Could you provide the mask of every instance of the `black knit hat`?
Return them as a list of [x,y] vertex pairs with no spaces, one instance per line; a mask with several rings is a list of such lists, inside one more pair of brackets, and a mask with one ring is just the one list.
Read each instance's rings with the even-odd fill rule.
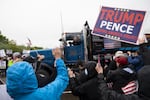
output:
[[26,56],[28,57],[23,58],[23,61],[26,61],[30,63],[33,63],[37,60],[35,58],[31,56]]
[[89,79],[92,78],[97,75],[97,73],[95,69],[96,65],[96,62],[94,61],[89,61],[85,64],[85,68],[86,68],[88,73],[88,77]]
[[96,77],[97,73],[95,69],[96,65],[96,62],[94,61],[88,61],[88,62],[84,64],[84,67],[85,69],[81,71],[80,75],[77,77],[77,79],[80,85],[81,84],[85,82],[87,82],[87,80],[92,79],[95,75]]

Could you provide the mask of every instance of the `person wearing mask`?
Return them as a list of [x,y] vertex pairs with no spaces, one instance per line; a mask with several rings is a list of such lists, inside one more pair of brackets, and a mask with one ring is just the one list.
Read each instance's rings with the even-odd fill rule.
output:
[[68,84],[69,79],[68,76],[67,70],[63,60],[61,58],[61,50],[58,48],[56,48],[52,50],[53,56],[54,54],[56,68],[57,70],[57,75],[54,81],[51,82],[45,86],[40,88],[38,88],[38,84],[36,76],[34,71],[32,65],[25,61],[23,61],[17,62],[10,67],[8,68],[7,73],[6,81],[7,91],[10,96],[15,100],[60,100],[60,98],[63,92],[66,88]]
[[98,77],[98,81],[99,87],[98,85],[99,93],[100,97],[104,100],[150,100],[150,84],[149,86],[150,81],[149,77],[146,77],[150,75],[150,66],[145,66],[140,69],[142,70],[139,70],[137,76],[139,77],[137,77],[139,85],[138,93],[137,94],[133,94],[127,95],[119,93],[113,90],[108,88],[106,83],[104,79],[103,70],[102,66],[98,63],[96,67],[96,70],[98,74],[97,79]]
[[69,70],[68,72],[70,79],[70,88],[73,94],[73,95],[78,96],[80,100],[100,100],[98,92],[97,76],[97,73],[95,69],[96,63],[95,61],[88,61],[85,65],[85,69],[82,71],[80,73],[77,77],[75,74],[72,70]]

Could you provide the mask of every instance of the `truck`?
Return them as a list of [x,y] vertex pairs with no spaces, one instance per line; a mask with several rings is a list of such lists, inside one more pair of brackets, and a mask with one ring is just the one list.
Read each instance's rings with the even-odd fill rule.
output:
[[[92,35],[91,32],[92,30],[90,29],[88,24],[86,20],[86,22],[84,26],[85,28],[79,32],[69,32],[63,33],[61,39],[59,39],[60,43],[60,47],[62,50],[62,57],[66,65],[67,66],[72,68],[73,67],[80,61],[84,63],[85,62],[90,61],[88,60],[93,60],[97,61],[97,55],[103,52],[103,38],[98,36]],[[44,55],[45,57],[45,58],[42,62],[47,64],[52,67],[54,64],[54,58],[52,54],[52,50],[53,48],[49,49],[35,50],[32,50],[30,51],[30,55],[36,58],[37,54]]]
[[[85,63],[86,61],[93,60],[97,61],[97,56],[101,51],[101,50],[103,47],[103,38],[91,34],[91,30],[87,24],[87,22],[86,21],[85,28],[79,32],[69,32],[63,33],[61,39],[59,39],[61,45],[60,46],[60,47],[62,51],[62,58],[64,61],[67,67],[72,68],[70,69],[76,70],[78,66],[77,66],[79,62]],[[40,67],[36,72],[37,77],[41,76],[39,75],[46,76],[44,77],[46,78],[39,81],[44,81],[38,83],[40,84],[42,83],[42,87],[44,82],[48,79],[51,80],[51,76],[49,73],[50,71],[53,75],[54,73],[54,78],[56,75],[56,71],[54,65],[54,60],[55,60],[52,54],[52,50],[53,48],[50,49],[34,50],[30,50],[30,56],[35,57],[37,57],[38,54],[46,56],[45,57],[42,61],[42,63]],[[70,100],[71,97],[72,99],[73,100],[78,100],[78,97],[74,96],[73,96],[71,91],[68,87],[64,92],[61,98],[63,100]],[[50,81],[47,81],[44,85],[48,83]]]
[[[85,22],[83,30],[80,31],[82,32],[69,32],[63,33],[61,39],[60,38],[62,53],[62,57],[67,67],[72,68],[76,68],[80,61],[84,63],[91,60],[94,61],[98,61],[98,55],[100,55],[101,65],[104,66],[105,64],[106,59],[112,59],[113,55],[116,51],[120,50],[124,52],[131,51],[135,51],[139,49],[139,43],[145,42],[145,38],[146,37],[142,37],[148,32],[146,31],[145,30],[147,25],[146,24],[146,19],[149,18],[147,13],[145,12],[150,12],[145,9],[140,9],[140,6],[134,7],[135,6],[129,7],[129,4],[126,4],[126,6],[120,6],[121,3],[118,3],[120,5],[116,5],[117,3],[113,1],[112,3],[116,3],[114,6],[114,4],[108,6],[104,4],[101,8],[97,21],[93,30],[93,32],[90,28],[87,21]],[[36,57],[38,53],[45,56],[45,58],[42,62],[47,64],[50,67],[40,67],[46,69],[53,67],[54,63],[54,59],[52,55],[52,49],[47,49],[45,50],[32,50],[29,55]],[[148,47],[150,50],[150,39],[147,38],[148,43]],[[105,1],[107,5],[111,1]],[[144,41],[139,41],[139,38]],[[123,2],[127,3],[126,1]],[[149,34],[146,35],[150,36]]]
[[[102,66],[104,66],[105,60],[108,59],[112,59],[113,55],[116,51],[120,50],[124,52],[131,51],[135,51],[139,49],[139,45],[130,44],[125,42],[115,41],[116,40],[107,39],[103,37],[92,34],[92,31],[89,26],[87,20],[84,25],[83,31],[82,29],[81,32],[69,32],[63,33],[61,39],[59,39],[60,43],[60,47],[62,50],[62,57],[67,67],[72,68],[77,67],[76,64],[77,66],[79,62],[83,62],[84,63],[88,61],[98,61],[98,55],[100,55],[100,59],[102,64]],[[34,57],[36,57],[38,54],[46,56],[45,57],[45,58],[42,62],[42,63],[46,63],[49,67],[53,67],[54,65],[54,58],[52,54],[52,50],[53,48],[49,49],[35,50],[31,50],[30,52],[30,55]],[[107,43],[109,41],[112,43]],[[110,46],[113,48],[108,48]],[[147,47],[150,49],[150,46]],[[150,42],[148,42],[148,46],[149,44]]]

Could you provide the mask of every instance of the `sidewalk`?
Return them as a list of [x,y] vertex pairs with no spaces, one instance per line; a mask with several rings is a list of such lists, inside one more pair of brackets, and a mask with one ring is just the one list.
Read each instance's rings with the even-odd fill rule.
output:
[[4,72],[2,71],[0,71],[0,79],[1,83],[5,83],[6,81],[6,76]]
[[5,84],[6,80],[6,78],[4,77],[0,77],[0,84]]

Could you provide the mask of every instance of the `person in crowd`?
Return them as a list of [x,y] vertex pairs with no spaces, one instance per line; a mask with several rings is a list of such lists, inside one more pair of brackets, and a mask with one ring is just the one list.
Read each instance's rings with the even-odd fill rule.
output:
[[104,70],[104,76],[106,76],[109,70],[113,70],[117,69],[117,67],[115,59],[116,58],[120,56],[124,56],[124,53],[121,51],[116,51],[114,56],[113,57],[112,61],[109,63],[108,68],[107,66]]
[[33,68],[35,72],[38,83],[38,87],[43,87],[49,83],[55,80],[57,72],[56,73],[56,68],[54,67],[52,67],[47,64],[42,62],[43,58],[44,60],[44,55],[38,54],[37,57],[33,57],[27,54],[24,54],[22,57],[23,61],[29,62],[33,67]]
[[6,81],[7,91],[10,96],[15,100],[60,100],[60,97],[67,86],[69,81],[68,73],[65,65],[63,60],[61,58],[61,50],[58,48],[56,48],[52,50],[53,56],[54,54],[56,68],[57,70],[57,75],[54,81],[51,82],[45,86],[44,87],[38,88],[38,84],[36,76],[32,66],[28,62],[24,61],[17,62],[10,67],[8,68],[7,73]]
[[133,56],[132,54],[129,50],[127,53],[128,53],[128,62],[133,65],[136,72],[141,69],[144,65],[143,59],[142,56],[139,51],[135,51]]
[[7,56],[2,56],[4,57],[0,57],[0,76],[4,77],[3,76],[5,77],[6,75],[6,71],[8,67],[8,63]]
[[146,43],[142,43],[144,44],[140,44],[139,48],[140,46],[139,51],[141,54],[144,62],[144,66],[150,65],[150,60],[149,62],[150,58],[150,50],[148,48],[148,44]]
[[150,100],[150,84],[149,86],[150,81],[149,77],[146,77],[150,75],[150,64],[149,66],[145,66],[141,68],[142,69],[138,71],[137,76],[139,77],[137,77],[139,85],[138,93],[137,94],[133,94],[127,95],[119,93],[107,87],[107,85],[105,81],[103,73],[103,69],[101,65],[98,63],[96,67],[96,70],[98,74],[97,79],[98,77],[98,81],[99,87],[98,85],[99,93],[100,97],[104,100]]
[[8,67],[10,67],[13,63],[13,58],[12,57],[8,57]]
[[45,57],[44,55],[38,54],[37,57],[33,57],[29,55],[26,54],[22,56],[22,60],[25,61],[30,62],[28,63],[32,64],[33,67],[36,72],[40,67],[40,65],[42,61]]
[[[134,81],[136,81],[136,73],[133,69],[132,67],[134,66],[128,64],[128,60],[126,56],[125,55],[121,55],[115,58],[115,60],[117,65],[117,69],[115,70],[109,70],[108,74],[106,76],[106,80],[108,83],[112,83],[112,89],[119,93],[125,93],[123,89],[122,88],[126,86],[129,82]],[[133,93],[136,92],[136,88],[133,88],[133,91],[129,93]]]
[[98,89],[97,79],[96,76],[97,78],[97,73],[95,69],[96,63],[95,61],[88,61],[85,65],[85,69],[81,72],[79,76],[77,76],[72,72],[74,71],[70,70],[68,72],[70,79],[70,87],[72,91],[73,95],[78,96],[79,96],[80,100],[100,100],[98,92],[97,88]]
[[79,45],[81,42],[80,36],[74,36],[73,39],[73,45]]
[[21,54],[20,52],[14,52],[13,55],[13,64],[17,62],[22,61]]
[[81,72],[85,69],[84,62],[82,60],[78,60],[74,68],[73,66],[71,69],[74,73],[76,76],[80,75]]

